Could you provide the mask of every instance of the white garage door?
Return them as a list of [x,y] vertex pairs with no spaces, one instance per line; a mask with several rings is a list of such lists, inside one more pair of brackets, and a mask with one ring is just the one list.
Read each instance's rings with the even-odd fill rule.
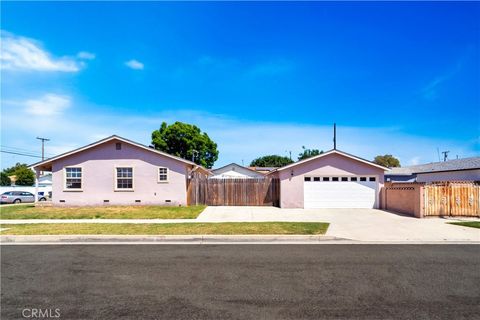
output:
[[322,177],[306,176],[304,179],[304,208],[376,208],[376,198],[378,185],[378,181],[377,177],[369,176],[340,177],[338,176]]

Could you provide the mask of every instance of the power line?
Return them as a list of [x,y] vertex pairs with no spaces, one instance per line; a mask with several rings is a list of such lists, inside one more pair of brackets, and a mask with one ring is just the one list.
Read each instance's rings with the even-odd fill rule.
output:
[[[4,145],[0,145],[1,148],[8,151],[21,152],[33,154],[37,154],[36,153],[35,151],[30,151],[29,149],[16,147],[12,147]],[[45,155],[53,156],[53,154],[49,153],[45,153]]]
[[42,156],[35,155],[23,153],[19,153],[10,151],[0,150],[0,152],[5,153],[19,155],[25,156],[38,158],[42,158]]

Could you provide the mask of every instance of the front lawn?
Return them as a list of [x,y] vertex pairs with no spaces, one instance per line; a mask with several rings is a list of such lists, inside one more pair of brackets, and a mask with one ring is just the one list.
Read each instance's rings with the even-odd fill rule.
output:
[[477,228],[480,228],[480,221],[467,221],[463,222],[454,222],[450,223],[450,224],[462,226]]
[[172,206],[116,206],[94,207],[36,207],[33,205],[16,205],[10,206],[0,207],[0,219],[195,219],[205,208],[205,206],[176,207]]
[[9,229],[0,232],[1,235],[107,235],[323,235],[328,230],[329,223],[281,222],[262,222],[242,223],[185,223],[163,224],[94,224],[90,223],[80,224],[35,224],[13,225],[3,226]]

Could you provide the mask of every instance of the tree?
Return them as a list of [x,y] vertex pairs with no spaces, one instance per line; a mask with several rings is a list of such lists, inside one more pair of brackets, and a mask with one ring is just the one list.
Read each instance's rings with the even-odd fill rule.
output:
[[250,166],[261,167],[280,167],[293,163],[293,161],[288,157],[276,155],[268,155],[266,156],[260,157],[253,160],[250,164]]
[[34,172],[30,169],[26,167],[21,167],[15,171],[15,175],[16,179],[15,181],[15,185],[24,186],[30,186],[34,185],[35,181],[35,176]]
[[[25,186],[30,186],[34,184],[35,180],[35,176],[34,172],[30,169],[29,169],[27,164],[24,164],[18,163],[14,166],[9,168],[4,169],[2,173],[2,177],[4,173],[7,177],[10,176],[15,176],[15,183],[16,185]],[[2,184],[3,182],[3,177],[2,179]]]
[[164,121],[159,129],[152,132],[152,144],[155,149],[189,160],[193,160],[193,162],[210,169],[218,158],[217,144],[211,140],[207,133],[201,131],[197,126],[176,121],[174,124],[168,125]]
[[298,160],[302,160],[315,156],[319,155],[323,153],[323,150],[313,149],[306,149],[305,146],[302,146],[303,152],[299,154],[298,159]]
[[11,185],[11,181],[9,177],[5,172],[1,172],[0,175],[0,185],[3,186],[9,186]]
[[395,167],[400,167],[400,161],[396,158],[389,154],[385,154],[387,155],[380,155],[376,156],[373,162],[380,165],[390,168]]

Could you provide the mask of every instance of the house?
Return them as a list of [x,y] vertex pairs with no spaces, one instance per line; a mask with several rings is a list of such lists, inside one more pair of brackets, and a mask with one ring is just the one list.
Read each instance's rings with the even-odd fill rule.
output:
[[154,149],[127,139],[114,135],[91,144],[37,163],[30,166],[36,171],[37,177],[36,182],[37,188],[39,183],[39,171],[47,171],[52,172],[53,191],[52,199],[53,205],[101,205],[105,204],[118,205],[146,204],[167,205],[187,205],[187,178],[192,174],[209,175],[208,170],[192,162]]
[[385,180],[388,182],[424,182],[447,181],[480,181],[480,156],[446,161],[397,168],[393,168],[385,176]]
[[280,207],[285,208],[380,208],[380,192],[384,182],[384,173],[390,169],[375,163],[335,149],[316,156],[279,168],[271,172],[269,176],[280,179]]
[[232,163],[217,169],[211,170],[212,174],[211,178],[221,179],[224,178],[230,179],[235,178],[262,178],[266,175],[263,174],[242,166],[235,163]]
[[267,174],[272,171],[278,168],[279,167],[247,167],[250,169],[260,173]]

